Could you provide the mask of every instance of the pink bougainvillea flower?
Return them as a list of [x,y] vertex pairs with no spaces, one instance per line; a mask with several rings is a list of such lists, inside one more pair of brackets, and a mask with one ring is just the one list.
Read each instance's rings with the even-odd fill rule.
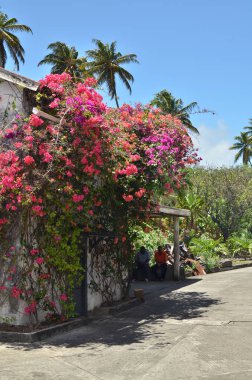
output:
[[18,298],[19,298],[22,293],[22,290],[15,286],[14,286],[11,291],[11,295],[12,297],[17,299]]
[[115,245],[118,244],[119,239],[117,238],[119,237],[115,237],[114,239],[114,243]]
[[130,158],[131,162],[135,162],[140,160],[142,158],[137,154],[133,155],[130,155]]
[[30,142],[30,143],[34,141],[34,137],[30,135],[28,137],[27,135],[24,139],[24,141]]
[[44,213],[42,206],[38,205],[34,205],[36,206],[32,206],[32,209],[37,216],[43,217],[45,215],[45,211]]
[[71,171],[67,171],[66,174],[68,177],[72,177],[73,175]]
[[8,219],[6,218],[0,218],[0,226],[8,223]]
[[27,314],[32,314],[36,311],[37,305],[36,301],[32,301],[34,302],[31,302],[28,306],[24,308],[24,312]]
[[90,77],[86,79],[84,83],[85,86],[93,87],[96,86],[97,82],[98,81],[94,78]]
[[136,192],[135,191],[135,196],[138,198],[142,198],[142,197],[146,192],[147,191],[143,188],[140,188],[140,190]]
[[128,195],[124,194],[122,196],[125,201],[127,202],[131,202],[133,200],[133,196],[132,195]]
[[44,162],[48,163],[51,162],[53,160],[53,156],[48,152],[45,152],[43,158],[44,156],[43,161]]
[[53,109],[58,107],[60,102],[60,99],[59,98],[55,98],[49,105],[49,107]]
[[82,194],[74,194],[72,197],[73,202],[77,203],[82,201],[84,199],[84,195]]
[[30,255],[32,255],[33,256],[38,254],[39,252],[39,250],[37,249],[33,249],[31,250],[30,251]]
[[85,195],[88,195],[90,190],[89,190],[88,186],[84,186],[82,190]]
[[102,201],[95,201],[95,206],[99,207],[100,206],[102,205]]
[[119,171],[118,173],[121,174],[126,174],[124,175],[128,176],[138,173],[138,167],[137,169],[136,165],[132,164],[129,164],[126,168]]
[[22,142],[18,142],[13,145],[18,149],[23,147],[23,143]]
[[32,114],[30,117],[29,124],[32,126],[37,127],[43,124],[45,122],[37,116]]
[[124,235],[121,240],[123,243],[127,240],[127,239]]
[[60,296],[60,300],[63,301],[67,301],[68,299],[67,295],[65,294],[61,294]]
[[35,259],[35,262],[39,265],[41,265],[44,261],[45,260],[41,257],[39,257]]
[[24,162],[26,165],[30,165],[34,163],[35,161],[33,157],[31,156],[27,156],[25,157],[24,158]]

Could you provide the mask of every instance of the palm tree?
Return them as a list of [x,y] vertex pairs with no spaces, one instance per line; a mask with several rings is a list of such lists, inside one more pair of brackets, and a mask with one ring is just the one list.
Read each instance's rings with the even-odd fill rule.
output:
[[66,72],[70,74],[73,78],[83,78],[89,76],[86,68],[87,62],[86,58],[82,57],[78,58],[78,52],[74,47],[70,47],[62,42],[55,42],[48,45],[48,47],[52,52],[46,55],[38,64],[38,66],[45,64],[49,64],[52,65],[51,73],[56,74],[60,74]]
[[191,212],[190,218],[187,218],[186,223],[186,227],[191,229],[195,229],[197,231],[198,226],[197,219],[201,218],[202,220],[203,216],[203,208],[204,202],[202,198],[195,192],[192,190],[185,193],[181,192],[178,196],[179,207],[187,209]]
[[131,94],[131,89],[130,82],[132,83],[134,80],[133,76],[128,71],[124,69],[121,65],[133,62],[138,64],[137,56],[133,54],[122,55],[121,53],[116,51],[116,43],[115,41],[110,44],[105,44],[99,40],[95,39],[92,41],[96,44],[96,49],[90,50],[87,51],[87,55],[91,60],[89,64],[90,71],[97,76],[98,84],[102,84],[104,83],[107,85],[109,94],[111,97],[111,99],[115,99],[117,107],[119,107],[116,85],[116,74],[121,79],[124,84]]
[[18,37],[11,32],[33,32],[27,25],[18,24],[18,20],[15,18],[11,18],[9,19],[7,15],[1,12],[0,13],[0,66],[5,67],[7,60],[7,54],[6,47],[10,54],[10,55],[14,61],[17,70],[19,70],[19,60],[23,63],[25,62],[24,57],[24,50],[22,46]]
[[243,128],[246,130],[248,131],[246,133],[250,136],[252,136],[252,119],[249,119],[249,121],[250,125]]
[[248,165],[249,162],[250,164],[250,159],[252,156],[252,137],[248,135],[249,134],[245,132],[241,132],[240,136],[236,136],[234,140],[238,141],[229,148],[231,150],[238,150],[238,151],[235,156],[235,161],[233,162],[237,162],[242,156],[242,160],[244,165]]
[[163,90],[156,94],[151,104],[161,109],[162,113],[169,114],[176,117],[190,130],[195,133],[199,134],[199,131],[192,124],[190,120],[190,115],[195,108],[199,108],[197,102],[191,102],[189,105],[185,106],[181,98],[177,99],[167,90]]

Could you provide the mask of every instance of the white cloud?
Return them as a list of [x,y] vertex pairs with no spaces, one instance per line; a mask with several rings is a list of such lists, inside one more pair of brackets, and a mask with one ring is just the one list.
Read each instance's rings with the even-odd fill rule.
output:
[[201,125],[198,129],[201,135],[197,135],[191,136],[195,147],[199,149],[199,155],[204,159],[200,162],[205,166],[230,166],[234,164],[234,158],[235,152],[228,149],[233,143],[233,136],[230,132],[229,128],[222,120],[218,121],[216,126],[212,127],[209,127],[205,125]]

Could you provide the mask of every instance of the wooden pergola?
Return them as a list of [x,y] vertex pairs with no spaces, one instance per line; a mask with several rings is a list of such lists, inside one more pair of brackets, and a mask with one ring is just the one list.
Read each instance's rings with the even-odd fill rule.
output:
[[173,217],[174,223],[174,250],[173,248],[174,256],[174,280],[177,281],[180,279],[180,266],[179,233],[179,217],[188,217],[191,215],[190,211],[186,209],[172,208],[167,206],[159,205],[157,207],[158,211],[153,211],[148,212],[148,215],[152,218],[158,218]]

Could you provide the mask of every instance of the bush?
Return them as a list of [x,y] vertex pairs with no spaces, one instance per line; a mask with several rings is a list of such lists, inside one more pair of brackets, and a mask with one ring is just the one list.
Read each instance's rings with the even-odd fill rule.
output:
[[240,235],[234,234],[227,240],[227,244],[232,255],[233,256],[237,256],[246,257],[252,254],[252,240],[251,235],[246,232],[244,232]]
[[197,256],[200,256],[205,265],[206,270],[207,272],[211,271],[214,267],[219,267],[220,262],[220,258],[219,254],[223,252],[225,246],[224,245],[220,240],[215,240],[209,237],[209,236],[205,234],[203,235],[202,235],[198,238],[193,238],[190,243],[189,247],[192,253]]

